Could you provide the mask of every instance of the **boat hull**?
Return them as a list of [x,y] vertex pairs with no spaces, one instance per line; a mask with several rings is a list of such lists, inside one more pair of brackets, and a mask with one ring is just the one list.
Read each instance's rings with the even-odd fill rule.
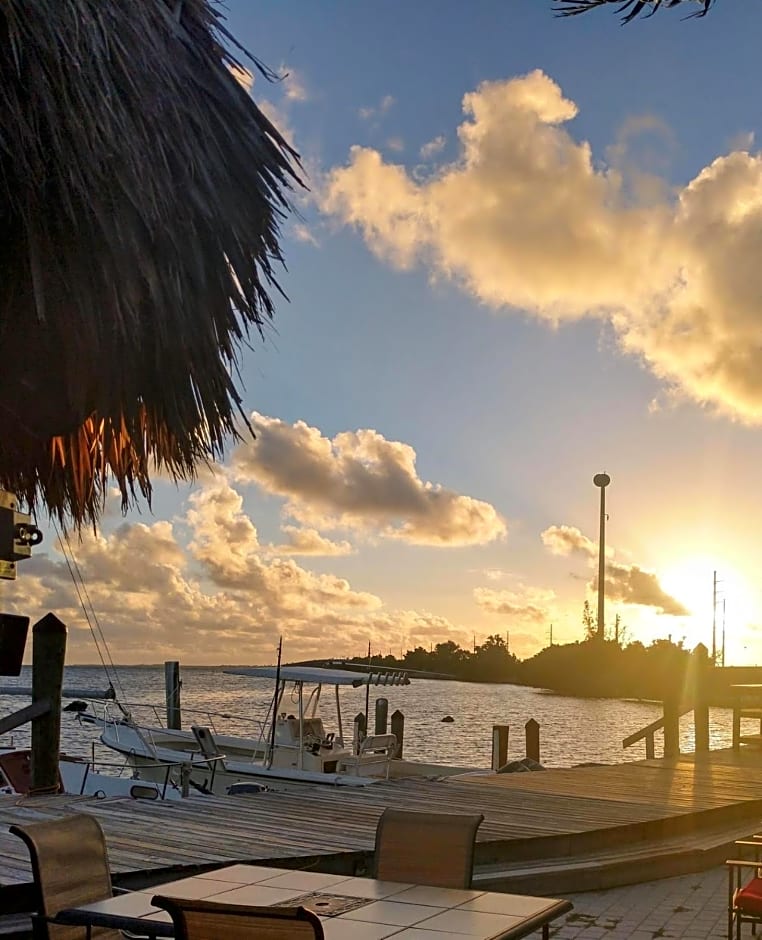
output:
[[351,773],[323,772],[297,767],[265,765],[266,743],[260,739],[247,739],[224,736],[215,739],[221,753],[220,759],[207,759],[199,750],[192,733],[162,728],[139,728],[128,723],[89,719],[102,726],[101,742],[124,756],[142,779],[179,786],[182,766],[189,767],[190,788],[204,792],[225,795],[244,784],[255,784],[275,790],[293,790],[307,784],[359,787],[370,785],[384,777]]

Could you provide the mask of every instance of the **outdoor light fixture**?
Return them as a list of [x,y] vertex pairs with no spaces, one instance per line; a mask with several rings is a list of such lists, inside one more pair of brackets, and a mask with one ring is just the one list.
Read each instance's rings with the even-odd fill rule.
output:
[[39,528],[31,523],[31,515],[17,511],[18,500],[14,495],[5,491],[0,491],[0,579],[16,579],[16,562],[29,558],[33,547],[41,543],[43,536]]

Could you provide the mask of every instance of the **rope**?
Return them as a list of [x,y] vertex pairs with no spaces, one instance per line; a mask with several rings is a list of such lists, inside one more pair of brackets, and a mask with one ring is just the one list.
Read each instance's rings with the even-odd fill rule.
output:
[[85,618],[88,624],[102,666],[112,689],[117,686],[122,697],[126,700],[125,692],[111,655],[110,650],[90,597],[81,571],[75,557],[68,534],[64,527],[62,535],[53,519],[53,526],[60,545]]

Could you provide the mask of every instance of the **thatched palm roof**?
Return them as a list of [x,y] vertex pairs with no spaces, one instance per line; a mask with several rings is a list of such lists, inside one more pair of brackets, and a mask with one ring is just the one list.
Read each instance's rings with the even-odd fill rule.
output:
[[704,16],[708,11],[714,0],[555,0],[560,16],[570,16],[587,12],[598,7],[614,3],[618,4],[618,12],[623,13],[623,22],[629,22],[641,14],[648,16],[652,15],[662,7],[674,7],[683,3],[693,2],[701,4],[701,8],[693,12],[689,16]]
[[150,497],[150,472],[158,465],[175,477],[189,477],[201,460],[218,456],[226,436],[234,430],[241,404],[234,380],[238,352],[251,326],[259,330],[272,314],[273,264],[280,259],[277,225],[288,208],[286,191],[297,180],[298,157],[230,73],[238,63],[226,48],[232,44],[214,0],[3,0],[0,10],[0,486],[65,520],[96,522],[110,479],[120,487],[124,506],[139,492]]

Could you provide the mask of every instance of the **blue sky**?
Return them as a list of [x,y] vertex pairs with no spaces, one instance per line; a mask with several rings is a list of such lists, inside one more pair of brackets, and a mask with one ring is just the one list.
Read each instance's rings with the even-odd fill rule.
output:
[[[758,466],[761,454],[760,309],[762,297],[762,161],[757,154],[762,73],[756,44],[762,22],[759,4],[720,2],[706,19],[683,21],[680,9],[623,27],[609,10],[571,19],[553,18],[551,0],[354,3],[229,1],[228,24],[241,43],[285,78],[275,85],[257,77],[250,92],[301,152],[310,192],[296,196],[298,213],[283,228],[285,302],[278,302],[274,328],[241,357],[244,404],[259,429],[256,445],[244,444],[193,488],[159,482],[152,512],[110,513],[100,534],[75,547],[117,661],[142,662],[179,654],[187,662],[269,662],[281,633],[288,658],[390,650],[509,632],[512,650],[525,657],[546,644],[551,622],[556,642],[580,639],[582,603],[594,595],[598,498],[591,476],[608,471],[609,621],[619,612],[632,640],[666,637],[711,644],[713,570],[717,570],[725,603],[728,664],[762,660],[762,600],[757,587]],[[21,606],[68,611],[74,661],[94,659],[51,535],[8,592],[24,590]]]

